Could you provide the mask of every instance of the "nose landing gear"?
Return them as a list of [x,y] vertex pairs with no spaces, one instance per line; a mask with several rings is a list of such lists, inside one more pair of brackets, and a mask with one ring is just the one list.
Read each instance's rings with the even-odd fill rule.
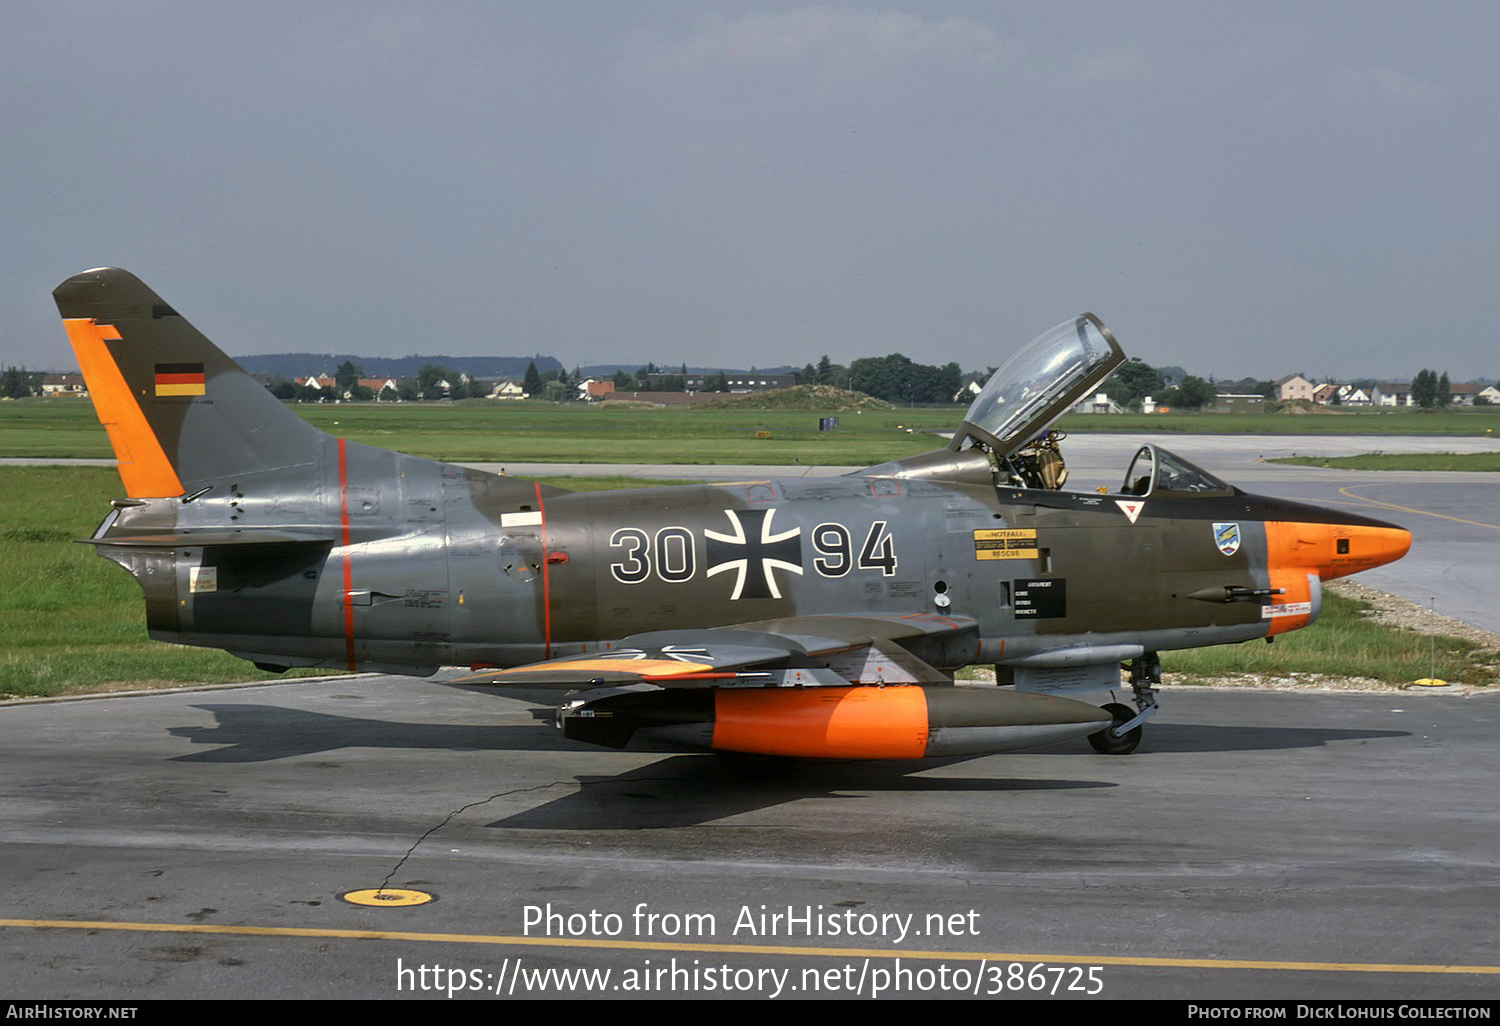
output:
[[1109,755],[1126,755],[1134,751],[1139,744],[1143,733],[1142,725],[1158,711],[1155,699],[1156,688],[1161,682],[1161,666],[1156,652],[1149,652],[1129,662],[1129,671],[1135,709],[1120,703],[1109,703],[1102,707],[1114,717],[1111,725],[1089,736],[1088,740],[1097,753]]

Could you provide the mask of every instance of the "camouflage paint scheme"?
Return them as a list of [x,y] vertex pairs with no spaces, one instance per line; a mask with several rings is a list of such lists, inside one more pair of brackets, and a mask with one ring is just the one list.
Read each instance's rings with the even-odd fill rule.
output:
[[[570,737],[621,746],[638,732],[721,749],[789,755],[904,758],[1006,750],[1091,734],[1102,751],[1129,751],[1151,712],[1160,651],[1262,638],[1313,622],[1323,581],[1400,558],[1411,542],[1405,530],[1365,517],[1245,494],[1167,452],[1144,446],[1120,493],[1066,492],[1033,468],[1051,458],[1046,425],[1125,359],[1106,328],[1088,314],[1053,331],[1088,352],[1086,367],[1046,396],[992,380],[949,448],[838,478],[768,480],[583,494],[350,443],[309,427],[128,271],[101,267],[66,280],[54,294],[127,490],[89,541],[141,582],[153,639],[224,649],[264,667],[314,666],[425,675],[450,664],[492,669],[482,679],[580,689],[564,698],[559,721]],[[1137,710],[1061,697],[1120,688],[1120,663],[1129,662]],[[1004,688],[953,687],[951,670],[974,663],[995,664]],[[1022,393],[1029,406],[1004,435],[994,411],[1015,411]]]

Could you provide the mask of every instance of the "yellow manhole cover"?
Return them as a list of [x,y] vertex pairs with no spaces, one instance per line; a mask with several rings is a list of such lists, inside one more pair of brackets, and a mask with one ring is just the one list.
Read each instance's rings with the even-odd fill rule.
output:
[[419,890],[392,888],[378,888],[351,891],[340,895],[340,899],[355,905],[374,907],[394,907],[422,905],[434,900],[434,895]]

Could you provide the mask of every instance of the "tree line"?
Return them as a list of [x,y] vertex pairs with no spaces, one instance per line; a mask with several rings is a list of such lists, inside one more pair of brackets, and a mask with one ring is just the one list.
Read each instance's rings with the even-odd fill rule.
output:
[[4,369],[0,376],[0,397],[9,398],[22,398],[41,393],[42,373],[28,372],[23,369],[12,366]]
[[[941,366],[924,365],[897,353],[882,357],[857,358],[848,365],[834,364],[826,354],[794,373],[798,384],[826,385],[860,392],[900,405],[932,405],[968,401],[967,381],[984,382],[993,371],[964,374],[955,361]],[[1274,382],[1250,378],[1217,383],[1184,373],[1181,367],[1153,367],[1139,358],[1131,358],[1099,389],[1122,408],[1138,408],[1148,395],[1161,405],[1192,410],[1212,405],[1219,390],[1275,397]],[[334,373],[335,397],[363,401],[422,401],[486,397],[492,384],[432,363],[423,364],[417,374],[379,392],[360,384],[365,372],[360,364],[345,360]],[[529,363],[521,386],[528,396],[556,402],[577,398],[578,373],[550,369],[539,373],[535,361]],[[690,376],[686,364],[675,374],[648,362],[633,375],[618,370],[613,378],[618,391],[685,391]],[[1442,407],[1452,402],[1449,374],[1423,368],[1411,382],[1412,405],[1422,408]],[[12,366],[0,370],[0,398],[21,398],[42,394],[43,374]],[[282,400],[316,402],[328,399],[328,390],[275,375],[267,385],[272,393]],[[723,370],[703,377],[701,391],[728,393],[728,375]],[[1375,382],[1353,381],[1356,386],[1371,388]]]
[[1440,375],[1429,369],[1421,369],[1414,378],[1411,387],[1412,403],[1419,408],[1430,409],[1449,404],[1452,396],[1448,374],[1444,372]]

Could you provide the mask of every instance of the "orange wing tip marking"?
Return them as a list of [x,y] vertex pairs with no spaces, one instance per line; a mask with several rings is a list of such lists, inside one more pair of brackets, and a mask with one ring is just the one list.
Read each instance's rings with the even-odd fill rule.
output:
[[565,671],[609,671],[635,674],[647,679],[675,677],[708,672],[714,669],[711,665],[683,661],[621,658],[615,659],[604,658],[541,663],[513,668],[497,673],[496,677]]

